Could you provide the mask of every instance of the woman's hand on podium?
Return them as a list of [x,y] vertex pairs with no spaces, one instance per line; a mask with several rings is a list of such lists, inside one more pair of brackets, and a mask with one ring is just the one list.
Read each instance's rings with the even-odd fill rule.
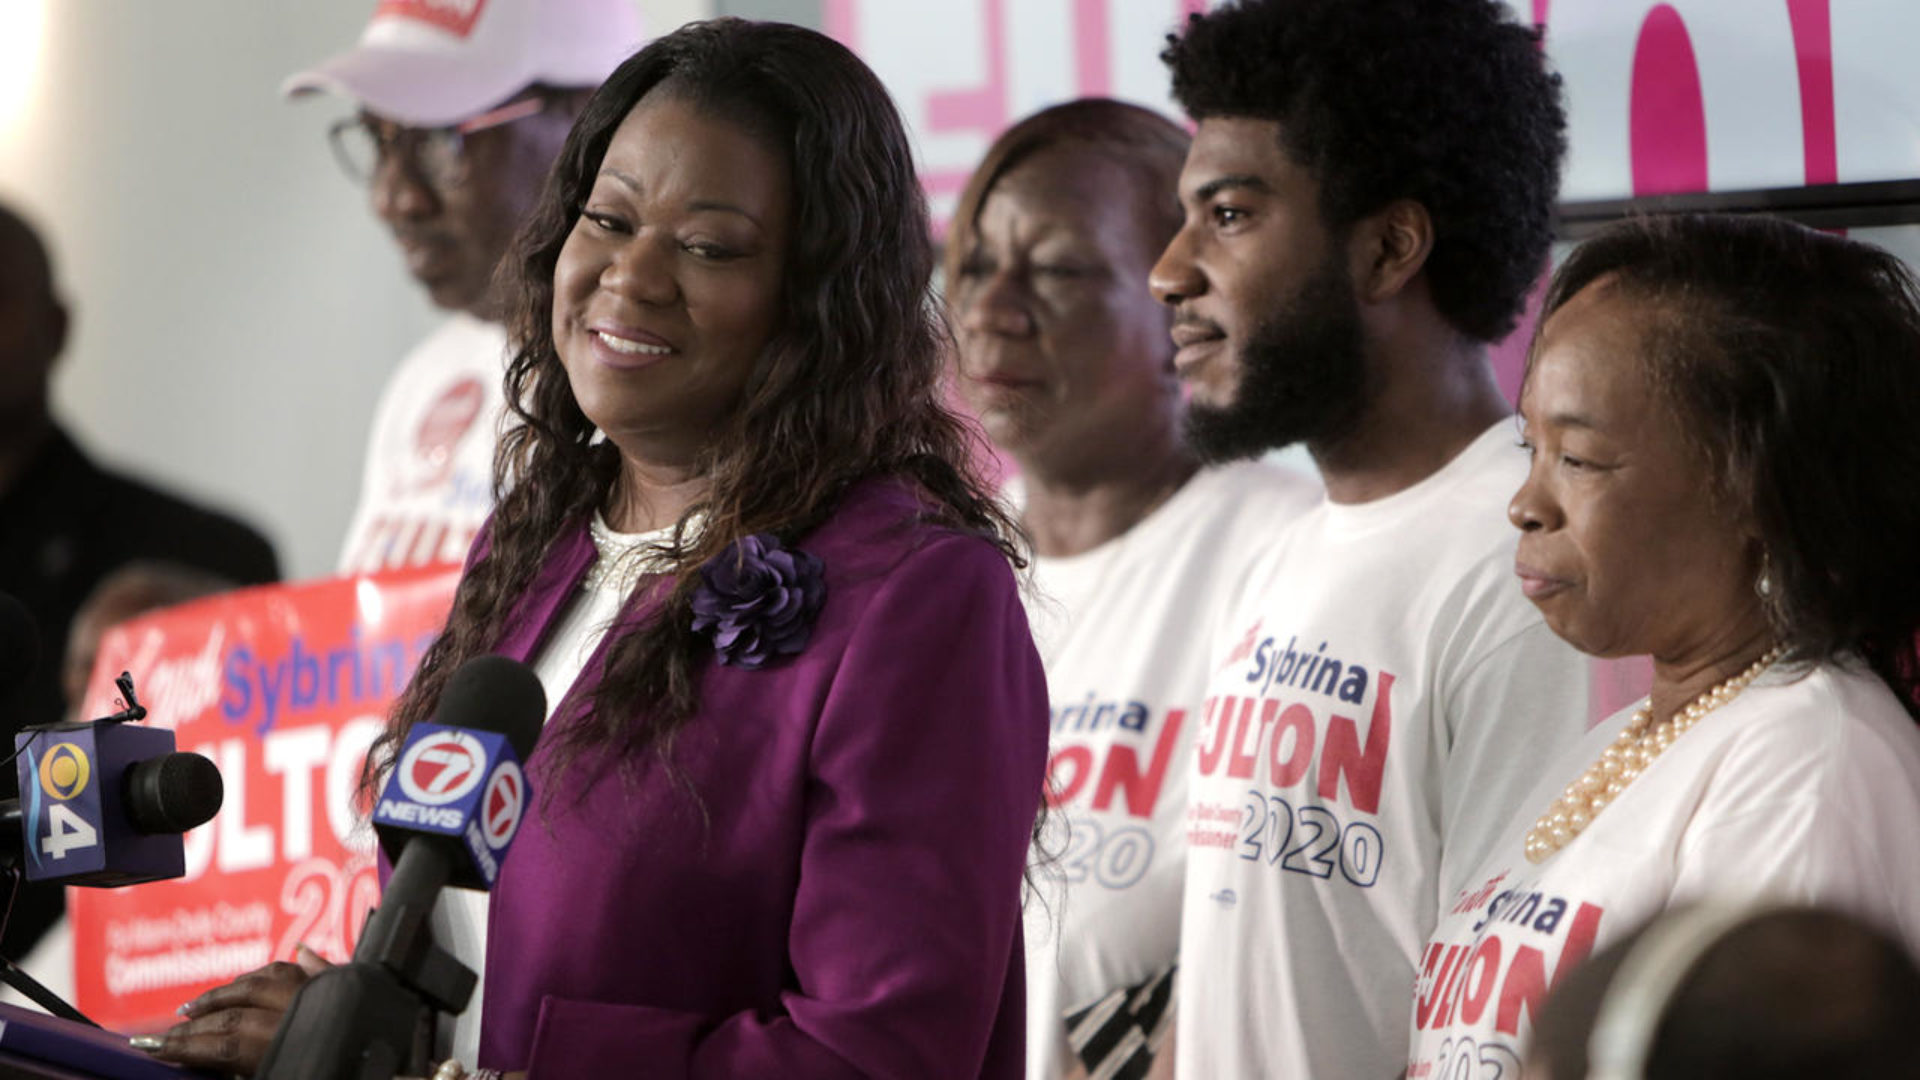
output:
[[135,1036],[130,1044],[161,1058],[181,1064],[246,1075],[255,1073],[296,993],[313,975],[332,965],[302,944],[296,948],[295,962],[274,962],[197,996],[179,1010],[187,1019],[157,1036]]

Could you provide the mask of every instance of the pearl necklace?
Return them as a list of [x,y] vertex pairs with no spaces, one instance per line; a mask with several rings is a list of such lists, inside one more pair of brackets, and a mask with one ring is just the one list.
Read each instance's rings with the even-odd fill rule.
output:
[[1584,831],[1598,814],[1677,739],[1710,712],[1730,701],[1781,656],[1784,649],[1777,644],[1743,671],[1718,684],[1658,726],[1652,725],[1651,703],[1640,706],[1612,744],[1603,751],[1599,759],[1571,784],[1525,835],[1525,855],[1530,862],[1540,863]]

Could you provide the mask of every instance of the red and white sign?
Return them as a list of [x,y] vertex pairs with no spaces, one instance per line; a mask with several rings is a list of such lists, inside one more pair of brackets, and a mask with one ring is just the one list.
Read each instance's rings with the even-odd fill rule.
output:
[[[378,895],[373,838],[359,793],[362,765],[390,705],[445,619],[459,569],[443,568],[252,589],[219,596],[123,624],[104,637],[86,702],[88,716],[113,712],[113,675],[129,670],[153,723],[174,728],[180,748],[212,758],[222,772],[224,806],[211,822],[185,835],[186,872],[183,878],[118,889],[69,889],[74,940],[75,1004],[108,1028],[124,1031],[151,1030],[174,1023],[177,1006],[204,990],[274,960],[290,959],[295,945],[303,942],[331,960],[345,959]],[[450,763],[426,782],[462,782]]]

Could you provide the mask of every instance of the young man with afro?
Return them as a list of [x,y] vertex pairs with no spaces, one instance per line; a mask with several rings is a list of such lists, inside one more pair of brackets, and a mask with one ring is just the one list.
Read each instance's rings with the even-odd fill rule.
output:
[[1191,394],[1186,437],[1204,458],[1220,461],[1302,442],[1320,469],[1326,497],[1306,515],[1278,527],[1217,646],[1191,779],[1176,1064],[1181,1076],[1386,1079],[1401,1071],[1421,945],[1532,781],[1534,763],[1580,734],[1588,711],[1586,662],[1550,632],[1516,585],[1507,507],[1527,468],[1486,350],[1513,329],[1530,286],[1545,265],[1565,132],[1557,79],[1544,69],[1538,37],[1493,0],[1245,0],[1193,18],[1166,51],[1176,98],[1199,125],[1179,184],[1186,222],[1151,274],[1155,294],[1173,309],[1177,368]]

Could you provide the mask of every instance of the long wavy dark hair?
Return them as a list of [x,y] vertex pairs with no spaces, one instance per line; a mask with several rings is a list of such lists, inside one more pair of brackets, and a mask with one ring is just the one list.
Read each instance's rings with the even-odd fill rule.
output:
[[767,531],[791,542],[825,520],[849,486],[875,476],[900,477],[921,489],[927,521],[988,537],[1017,565],[1023,564],[1019,529],[997,505],[985,483],[964,465],[976,450],[976,432],[942,402],[940,383],[949,332],[928,291],[936,254],[903,123],[880,81],[852,52],[822,34],[789,25],[721,19],[689,25],[655,41],[620,66],[588,102],[500,273],[517,348],[506,375],[506,398],[519,421],[503,438],[495,462],[496,510],[482,536],[482,553],[461,580],[447,624],[398,702],[368,762],[383,764],[413,724],[428,718],[451,674],[462,662],[497,646],[503,621],[563,533],[606,504],[621,467],[615,447],[601,439],[575,400],[552,337],[553,272],[615,130],[647,93],[667,93],[782,150],[791,166],[795,231],[785,261],[781,319],[723,430],[716,431],[700,466],[709,486],[662,549],[674,566],[668,578],[635,602],[656,605],[644,620],[620,626],[586,717],[549,732],[560,768],[592,749],[629,761],[647,749],[668,755],[674,733],[695,715],[711,643],[691,629],[691,599],[701,565],[737,538]]
[[1920,541],[1920,283],[1900,260],[1882,249],[1771,218],[1700,215],[1635,219],[1611,227],[1577,249],[1557,271],[1546,295],[1541,326],[1581,291],[1603,283],[1640,307],[1641,358],[1653,386],[1709,466],[1717,500],[1756,532],[1770,584],[1763,607],[1787,661],[1807,663],[1858,655],[1893,688],[1910,713],[1920,717],[1920,665],[1916,664],[1915,635],[1920,626],[1920,574],[1913,565]]

